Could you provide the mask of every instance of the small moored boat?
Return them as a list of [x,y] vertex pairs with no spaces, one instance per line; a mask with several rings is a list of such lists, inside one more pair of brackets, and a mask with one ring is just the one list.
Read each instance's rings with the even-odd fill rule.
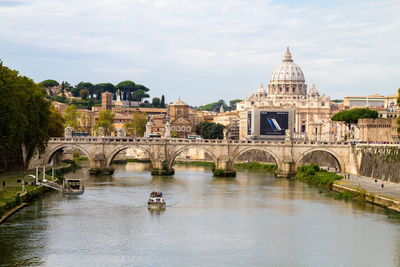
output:
[[166,203],[164,198],[162,194],[162,192],[155,192],[153,191],[150,195],[148,202],[148,208],[151,209],[149,208],[161,209],[166,207]]
[[82,184],[80,179],[65,179],[67,180],[63,180],[63,193],[66,194],[73,195],[82,194],[84,191],[84,187]]

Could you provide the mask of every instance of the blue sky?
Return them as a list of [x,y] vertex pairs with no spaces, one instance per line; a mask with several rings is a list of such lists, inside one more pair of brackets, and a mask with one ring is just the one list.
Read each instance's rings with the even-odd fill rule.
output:
[[21,74],[32,78],[37,82],[47,79],[63,80],[76,84],[81,81],[118,83],[123,80],[131,80],[149,87],[151,96],[166,95],[167,102],[176,100],[180,96],[187,104],[202,105],[222,98],[228,100],[245,97],[256,91],[260,83],[267,85],[274,67],[281,62],[286,46],[290,46],[294,61],[302,68],[309,88],[315,84],[320,93],[324,93],[334,99],[350,95],[364,95],[378,93],[385,95],[393,94],[400,86],[400,1],[315,1],[207,0],[201,1],[179,0],[68,0],[26,0],[6,1],[0,0],[0,58],[6,66],[19,70]]

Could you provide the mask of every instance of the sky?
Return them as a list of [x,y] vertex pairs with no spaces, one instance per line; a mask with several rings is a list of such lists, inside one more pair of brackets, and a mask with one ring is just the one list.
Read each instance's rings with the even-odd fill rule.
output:
[[74,85],[84,80],[94,83],[109,82],[116,84],[124,80],[131,80],[150,88],[150,97],[159,97],[164,94],[167,102],[175,101],[179,97],[189,105],[197,106],[223,99],[227,101],[248,96],[255,92],[261,83],[267,88],[272,71],[281,61],[287,46],[289,46],[295,63],[301,67],[309,89],[313,83],[320,93],[324,93],[334,99],[341,99],[345,96],[354,96],[375,94],[390,95],[396,93],[400,85],[400,0],[360,1],[336,0],[324,1],[310,0],[304,1],[240,0],[97,0],[0,0],[0,58],[5,66],[14,69],[38,82],[48,79],[67,81]]

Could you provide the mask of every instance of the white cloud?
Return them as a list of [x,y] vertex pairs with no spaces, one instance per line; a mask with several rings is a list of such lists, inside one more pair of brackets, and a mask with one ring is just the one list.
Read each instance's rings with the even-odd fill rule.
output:
[[[397,48],[400,40],[400,6],[397,1],[331,1],[325,5],[318,2],[294,6],[291,1],[281,1],[207,0],[203,1],[185,0],[162,0],[156,1],[134,0],[71,1],[51,0],[21,1],[14,5],[6,1],[0,2],[0,56],[7,64],[21,67],[23,74],[38,80],[53,77],[60,80],[69,79],[73,83],[85,80],[100,82],[107,78],[111,82],[121,79],[137,79],[151,88],[151,94],[158,95],[164,93],[173,99],[180,95],[189,103],[196,105],[212,101],[217,97],[229,98],[244,97],[243,92],[252,93],[248,89],[267,82],[273,69],[281,61],[286,45],[290,45],[295,62],[302,68],[309,85],[315,82],[319,90],[335,98],[348,94],[372,94],[379,88],[381,94],[391,94],[399,86],[400,53]],[[28,52],[30,57],[22,56]]]

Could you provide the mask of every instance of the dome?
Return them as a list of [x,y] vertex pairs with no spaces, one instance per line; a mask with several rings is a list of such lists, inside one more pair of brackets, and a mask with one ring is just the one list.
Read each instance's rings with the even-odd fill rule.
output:
[[302,71],[300,67],[296,64],[293,62],[291,54],[289,50],[289,47],[287,47],[287,50],[282,61],[274,70],[271,76],[271,82],[280,82],[285,81],[285,82],[289,81],[298,82],[305,82],[304,76]]
[[180,96],[179,99],[175,102],[169,105],[174,105],[179,106],[177,105],[182,106],[187,106],[187,104],[180,99]]

